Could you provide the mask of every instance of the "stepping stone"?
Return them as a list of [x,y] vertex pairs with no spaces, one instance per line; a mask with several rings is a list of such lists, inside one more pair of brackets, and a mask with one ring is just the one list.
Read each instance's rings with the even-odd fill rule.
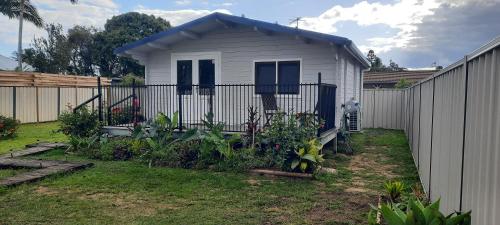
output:
[[15,186],[23,183],[34,182],[55,174],[64,173],[87,168],[93,166],[93,163],[81,163],[50,160],[39,160],[21,159],[16,157],[42,153],[53,149],[68,146],[63,143],[39,143],[32,145],[27,145],[27,149],[2,155],[0,157],[0,168],[34,168],[37,170],[30,171],[0,180],[0,186]]
[[61,143],[37,143],[39,144],[27,145],[28,148],[23,150],[13,152],[1,155],[0,154],[0,159],[7,158],[11,158],[36,154],[42,153],[53,149],[67,146],[67,144]]

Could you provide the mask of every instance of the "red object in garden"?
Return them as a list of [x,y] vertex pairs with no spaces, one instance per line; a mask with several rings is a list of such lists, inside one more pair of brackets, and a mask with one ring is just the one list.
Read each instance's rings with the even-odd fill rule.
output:
[[278,144],[276,144],[275,147],[277,151],[280,149],[280,145]]
[[136,107],[140,106],[140,102],[139,99],[135,98],[135,100],[134,98],[132,103],[134,107]]

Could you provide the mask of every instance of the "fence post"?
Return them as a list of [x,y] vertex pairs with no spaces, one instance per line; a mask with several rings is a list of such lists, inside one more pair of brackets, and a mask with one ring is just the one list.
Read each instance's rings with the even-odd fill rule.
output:
[[463,129],[463,140],[462,145],[461,172],[460,193],[459,211],[463,211],[463,192],[464,172],[464,163],[466,136],[466,128],[467,122],[466,124],[467,116],[467,106],[468,86],[468,75],[469,77],[468,70],[468,58],[467,54],[464,58],[463,71],[464,69],[464,78],[465,82],[464,87],[465,85],[464,102],[464,108]]
[[98,78],[97,76],[97,80],[98,96],[98,111],[99,121],[102,122],[103,122],[102,101],[102,88],[100,75]]
[[40,118],[40,115],[39,110],[40,112],[39,106],[40,108],[39,103],[39,88],[37,87],[35,87],[35,93],[36,91],[35,95],[36,99],[35,98],[36,110],[36,122],[39,123],[40,121],[39,116]]
[[136,87],[135,78],[132,82],[132,101],[133,119],[133,123],[134,129],[137,125],[137,102],[138,104],[137,100],[136,91]]
[[17,103],[16,101],[17,101],[16,91],[16,87],[14,85],[13,90],[13,106],[12,110],[13,114],[13,118],[16,119],[17,115],[16,116],[17,112],[17,108],[16,110],[17,106],[16,107]]
[[[322,93],[322,87],[321,85],[322,81],[322,76],[320,71],[318,74],[318,99],[317,97],[318,105],[318,115],[319,121],[321,124],[322,117],[321,119],[322,113],[322,101],[321,97]],[[318,138],[320,136],[322,128],[318,129],[317,134]],[[326,123],[326,121],[323,122]]]
[[183,114],[182,110],[183,106],[182,101],[182,92],[183,91],[179,90],[179,84],[177,84],[176,87],[177,87],[178,103],[178,110],[179,116],[178,127],[179,131],[181,131],[182,133],[183,127],[182,129]]
[[61,96],[60,87],[57,87],[57,113],[58,117],[60,116],[61,100]]
[[433,92],[432,101],[431,122],[431,132],[430,149],[429,176],[429,182],[428,199],[431,199],[431,193],[432,175],[432,163],[433,145],[433,137],[434,125],[433,127],[434,122],[434,118],[435,100],[435,78],[431,78],[433,79],[432,86],[433,84],[433,89],[432,94]]

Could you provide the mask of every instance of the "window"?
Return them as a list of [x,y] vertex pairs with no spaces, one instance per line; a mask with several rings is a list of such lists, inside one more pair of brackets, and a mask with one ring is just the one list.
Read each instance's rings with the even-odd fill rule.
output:
[[260,62],[255,62],[255,82],[256,86],[255,93],[258,94],[271,94],[275,93],[282,94],[299,94],[300,90],[300,61],[282,61]]
[[199,94],[202,95],[210,95],[210,93],[214,94],[215,84],[215,67],[214,60],[210,59],[204,59],[198,61],[199,65],[199,90],[200,90]]
[[178,94],[183,95],[191,95],[192,91],[192,61],[190,60],[180,60],[178,61],[177,62],[177,85],[178,83],[177,90]]
[[300,61],[279,61],[278,64],[278,88],[279,86],[278,93],[281,94],[299,94],[300,72]]
[[255,63],[255,81],[256,87],[255,89],[257,94],[271,94],[276,92],[276,63],[274,62],[259,62]]

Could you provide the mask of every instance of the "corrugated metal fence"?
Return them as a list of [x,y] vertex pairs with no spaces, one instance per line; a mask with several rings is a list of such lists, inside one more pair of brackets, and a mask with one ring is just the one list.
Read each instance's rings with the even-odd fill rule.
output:
[[362,128],[376,128],[399,129],[403,129],[404,125],[404,120],[403,113],[405,101],[403,92],[401,90],[391,89],[363,89],[362,110]]
[[[81,87],[0,87],[0,115],[17,118],[23,123],[44,122],[53,121],[57,120],[59,114],[68,109],[68,105],[73,107],[89,99],[94,95],[97,94],[97,88]],[[97,108],[97,102],[96,102],[88,106]]]
[[[473,210],[473,224],[490,225],[497,224],[500,219],[500,83],[500,37],[476,51],[425,80],[403,91],[367,90],[363,99],[363,127],[403,128],[407,136],[423,187],[432,200],[441,199],[442,210],[448,212]],[[400,118],[389,113],[393,111],[402,112],[402,127],[394,126]],[[400,100],[394,96],[402,95],[404,105],[401,111]],[[382,122],[372,121],[381,119]],[[384,109],[386,106],[393,109]]]

